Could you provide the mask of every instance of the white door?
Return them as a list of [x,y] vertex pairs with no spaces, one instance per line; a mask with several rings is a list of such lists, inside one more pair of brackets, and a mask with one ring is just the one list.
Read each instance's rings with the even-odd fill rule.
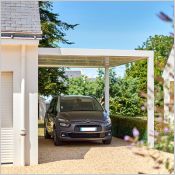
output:
[[1,84],[0,88],[1,92],[1,107],[0,105],[1,113],[1,162],[2,164],[7,163],[13,163],[13,152],[14,148],[13,135],[13,76],[12,72],[2,72],[1,75]]

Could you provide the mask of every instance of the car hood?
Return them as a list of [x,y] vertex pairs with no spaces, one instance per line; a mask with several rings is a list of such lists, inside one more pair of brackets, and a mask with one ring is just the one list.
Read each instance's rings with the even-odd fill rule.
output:
[[102,111],[73,111],[69,112],[60,112],[60,118],[63,118],[70,121],[78,121],[76,120],[81,121],[88,120],[93,121],[97,121],[101,120],[100,121],[104,120],[104,112]]

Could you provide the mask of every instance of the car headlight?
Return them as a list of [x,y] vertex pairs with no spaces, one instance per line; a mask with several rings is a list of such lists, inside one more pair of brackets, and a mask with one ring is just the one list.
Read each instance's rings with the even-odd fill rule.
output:
[[108,117],[105,121],[106,126],[107,125],[111,125],[111,119]]
[[60,126],[65,127],[69,127],[71,125],[68,123],[60,123]]
[[58,121],[59,121],[59,125],[63,127],[69,127],[70,125],[69,121],[65,119],[59,118]]

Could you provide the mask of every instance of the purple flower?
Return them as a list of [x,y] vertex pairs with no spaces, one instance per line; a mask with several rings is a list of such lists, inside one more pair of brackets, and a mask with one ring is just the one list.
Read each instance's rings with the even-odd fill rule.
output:
[[173,21],[169,16],[162,12],[161,11],[158,15],[158,17],[162,20],[166,22],[172,22]]
[[167,134],[169,132],[169,128],[165,127],[164,129],[164,133]]
[[130,137],[126,135],[124,138],[125,141],[130,141]]
[[133,131],[133,136],[136,137],[138,137],[140,133],[139,132],[137,129],[138,128],[133,128],[132,133]]

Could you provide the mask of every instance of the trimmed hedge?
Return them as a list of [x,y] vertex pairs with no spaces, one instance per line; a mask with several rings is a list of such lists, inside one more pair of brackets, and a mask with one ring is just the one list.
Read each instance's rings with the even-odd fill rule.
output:
[[124,136],[128,135],[129,136],[133,136],[132,133],[132,131],[134,127],[138,129],[140,133],[140,138],[138,139],[142,139],[145,140],[146,138],[147,125],[147,121],[148,120],[134,117],[123,117],[113,116],[109,116],[111,117],[112,125],[112,130],[113,136],[118,137],[123,139],[124,137]]

